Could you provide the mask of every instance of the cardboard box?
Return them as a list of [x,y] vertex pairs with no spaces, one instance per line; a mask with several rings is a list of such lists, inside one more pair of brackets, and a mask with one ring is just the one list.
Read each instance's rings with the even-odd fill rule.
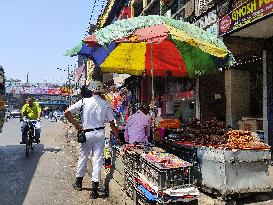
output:
[[259,119],[253,119],[255,118],[250,119],[250,118],[246,120],[240,120],[238,123],[240,131],[241,130],[254,131],[259,130],[263,130],[263,120]]

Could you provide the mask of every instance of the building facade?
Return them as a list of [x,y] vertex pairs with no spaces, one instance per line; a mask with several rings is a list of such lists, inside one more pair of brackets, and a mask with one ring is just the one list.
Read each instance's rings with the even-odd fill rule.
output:
[[227,0],[223,1],[201,0],[187,0],[185,1],[173,1],[172,5],[177,7],[172,7],[167,11],[165,15],[178,19],[192,23],[222,39],[225,43],[227,47],[234,55],[236,62],[231,68],[218,68],[219,72],[214,75],[208,76],[202,76],[197,78],[196,91],[196,116],[202,120],[206,120],[215,117],[226,121],[226,123],[234,128],[254,130],[264,130],[265,141],[272,146],[273,142],[272,91],[272,69],[273,10],[273,1],[243,0]]
[[[222,38],[228,48],[234,55],[236,62],[231,68],[214,68],[219,71],[216,74],[208,76],[201,76],[193,80],[185,78],[176,79],[169,77],[163,79],[155,78],[155,86],[156,96],[164,94],[164,103],[165,114],[171,116],[175,116],[175,111],[182,107],[194,108],[192,113],[187,116],[195,116],[203,121],[215,118],[224,121],[234,128],[257,130],[262,129],[265,135],[265,139],[271,146],[273,142],[273,105],[272,88],[273,76],[272,66],[273,58],[272,54],[273,30],[273,1],[253,0],[251,1],[243,0],[133,0],[128,2],[122,11],[126,11],[124,15],[120,15],[119,19],[144,15],[163,15],[172,18],[189,22],[209,32],[217,37]],[[146,76],[141,79],[139,87],[141,95],[141,101],[147,101],[151,100],[151,80]],[[164,81],[164,87],[160,82]],[[186,107],[184,102],[189,103]]]
[[[233,88],[230,92],[230,96],[227,100],[228,109],[227,110],[227,122],[234,124],[240,117],[250,117],[255,122],[254,127],[262,128],[265,134],[265,139],[272,147],[273,143],[273,95],[272,90],[273,54],[272,50],[273,40],[273,1],[259,1],[253,0],[251,1],[225,1],[218,5],[218,33],[223,39],[227,46],[235,56],[236,63],[233,69],[226,72],[226,87],[230,86]],[[235,108],[244,104],[243,108],[239,110]],[[241,85],[236,87],[238,80],[241,82]],[[237,79],[239,74],[243,78]],[[232,98],[237,95],[236,101]]]

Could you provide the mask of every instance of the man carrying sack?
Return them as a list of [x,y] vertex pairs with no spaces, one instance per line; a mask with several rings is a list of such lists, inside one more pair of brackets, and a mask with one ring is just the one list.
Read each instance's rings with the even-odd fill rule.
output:
[[[100,179],[103,162],[103,158],[105,141],[105,133],[104,124],[106,121],[110,123],[110,126],[113,132],[117,137],[118,133],[118,130],[114,122],[114,114],[111,107],[108,102],[107,102],[101,98],[102,93],[104,92],[103,85],[100,81],[92,81],[88,87],[91,92],[92,90],[92,97],[83,99],[74,104],[65,111],[65,115],[68,121],[74,125],[78,131],[85,134],[86,142],[81,143],[80,152],[80,157],[79,157],[75,182],[73,184],[74,189],[81,191],[82,189],[82,182],[87,166],[88,157],[91,150],[93,155],[92,163],[93,167],[92,172],[92,187],[90,197],[94,199],[99,196],[98,191],[98,187]],[[78,124],[72,115],[72,113],[78,112],[82,111],[82,126]]]

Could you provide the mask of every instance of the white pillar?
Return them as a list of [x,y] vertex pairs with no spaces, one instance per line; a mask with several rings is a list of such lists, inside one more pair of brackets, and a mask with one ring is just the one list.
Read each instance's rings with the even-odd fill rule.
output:
[[263,127],[265,138],[265,142],[268,143],[268,124],[267,101],[267,84],[268,82],[267,77],[267,73],[266,52],[264,49],[263,52],[262,60],[263,66]]
[[200,89],[200,82],[199,84],[200,80],[200,78],[199,75],[196,79],[196,87],[195,94],[196,92],[195,99],[195,108],[196,118],[201,120],[200,104],[200,97],[199,95],[200,91],[199,93]]
[[148,4],[147,0],[143,0],[143,9],[145,9],[146,8]]

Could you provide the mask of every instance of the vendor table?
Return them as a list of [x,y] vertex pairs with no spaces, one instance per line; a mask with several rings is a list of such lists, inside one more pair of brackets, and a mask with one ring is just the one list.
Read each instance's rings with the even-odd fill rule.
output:
[[271,155],[269,150],[241,150],[219,149],[212,148],[206,147],[199,147],[197,150],[197,158],[199,162],[202,180],[201,181],[203,188],[212,191],[215,189],[223,196],[238,194],[254,193],[261,192],[267,192],[271,191],[271,186],[269,177],[268,168],[269,162]]
[[179,158],[190,157],[184,154],[184,149],[188,153],[190,149],[193,157],[192,160],[196,160],[195,166],[198,171],[196,175],[198,183],[197,184],[201,189],[207,192],[222,196],[223,198],[233,196],[237,196],[243,194],[266,192],[271,192],[271,187],[268,169],[271,156],[270,150],[257,150],[223,149],[203,146],[183,145],[177,145],[173,142],[166,143],[165,141],[164,146],[168,146]]

